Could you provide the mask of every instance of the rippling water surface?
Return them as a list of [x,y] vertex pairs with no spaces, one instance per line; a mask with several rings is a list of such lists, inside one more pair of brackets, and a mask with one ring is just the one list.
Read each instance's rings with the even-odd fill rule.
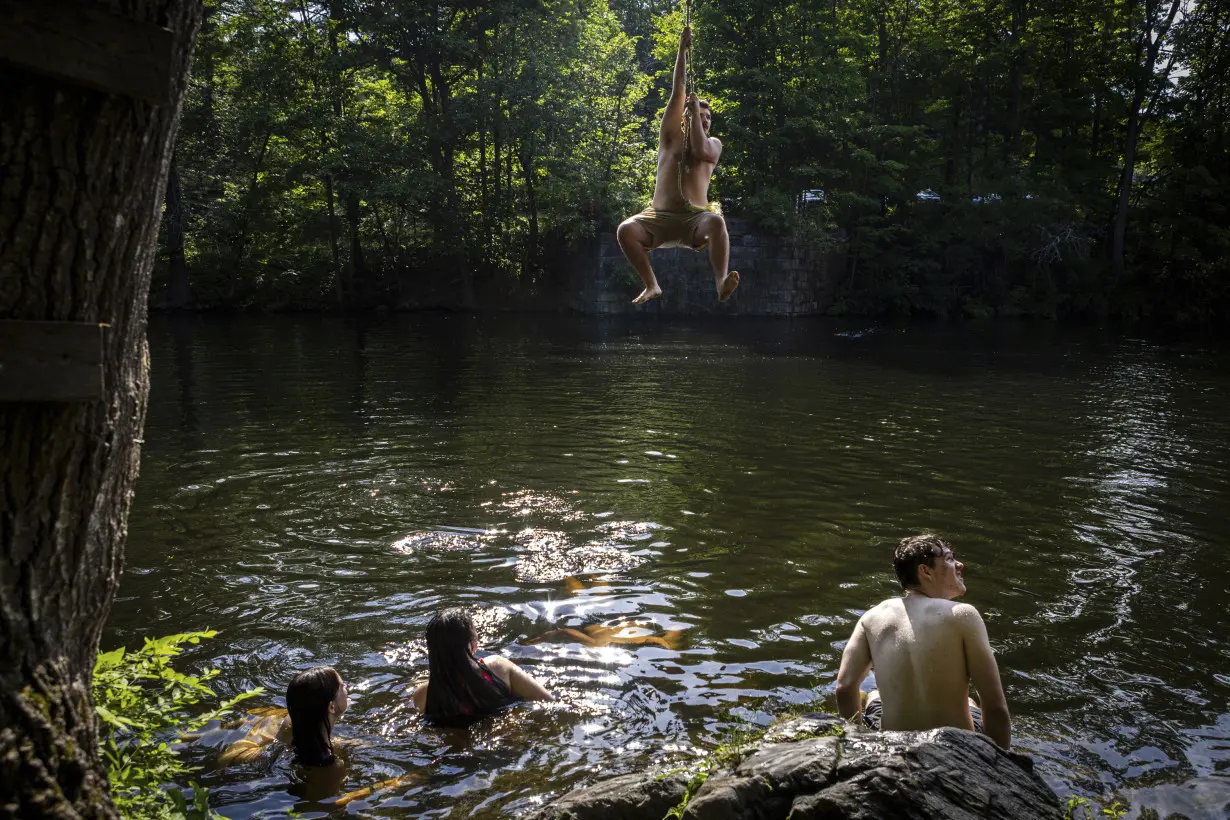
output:
[[[337,666],[355,698],[338,734],[356,741],[344,789],[414,772],[415,780],[333,812],[375,817],[515,817],[576,783],[682,760],[711,746],[733,724],[830,696],[841,649],[859,613],[896,590],[890,564],[894,540],[924,529],[948,535],[966,566],[967,599],[985,614],[1016,723],[1016,738],[1059,794],[1111,795],[1195,818],[1230,814],[1230,561],[1230,357],[1218,352],[1028,326],[871,328],[816,321],[729,321],[693,324],[534,317],[435,316],[360,322],[314,318],[154,321],[150,332],[153,387],[125,575],[104,646],[209,626],[221,633],[187,655],[188,666],[216,665],[225,694],[263,684],[273,705],[294,672],[318,663]],[[463,604],[479,615],[484,649],[510,655],[562,696],[558,703],[520,706],[460,734],[426,727],[408,710],[404,689],[426,671],[422,629],[433,611]],[[297,795],[284,759],[220,770],[217,749],[238,734],[216,731],[188,749],[227,817],[331,810]],[[640,635],[682,630],[682,646],[582,646],[546,633],[592,625],[625,625]]]

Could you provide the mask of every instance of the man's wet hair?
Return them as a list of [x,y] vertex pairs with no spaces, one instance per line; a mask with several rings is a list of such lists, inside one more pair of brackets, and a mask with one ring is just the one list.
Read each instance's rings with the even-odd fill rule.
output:
[[894,569],[903,589],[920,584],[918,569],[924,564],[934,569],[934,559],[943,557],[946,551],[951,551],[950,544],[937,535],[928,533],[903,538],[896,547],[894,554]]
[[702,98],[698,98],[698,103],[699,107],[712,111],[711,107],[708,101]]

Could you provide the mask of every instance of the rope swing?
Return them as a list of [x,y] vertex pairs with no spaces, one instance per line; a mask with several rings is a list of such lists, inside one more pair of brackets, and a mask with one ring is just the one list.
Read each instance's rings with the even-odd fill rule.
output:
[[[685,173],[692,165],[692,153],[690,137],[692,122],[692,111],[687,102],[691,94],[696,92],[696,85],[692,54],[692,41],[690,40],[685,51],[685,84],[684,91],[685,105],[683,129],[684,148],[679,160],[677,175],[680,195],[687,200],[683,184]],[[684,0],[685,28],[691,29],[691,18],[692,0]],[[693,32],[692,40],[696,39]]]
[[[692,53],[692,44],[690,40],[685,52],[685,86],[684,90],[685,104],[684,132],[685,148],[684,153],[686,160],[690,165],[690,135],[692,112],[686,101],[692,93],[697,93]],[[684,0],[685,22],[685,28],[691,29],[691,18],[692,0]]]
[[[693,62],[692,57],[692,45],[690,41],[686,51],[685,80],[685,95],[689,92],[696,92],[696,86]],[[685,4],[685,27],[691,29],[691,18],[692,0],[684,0]]]

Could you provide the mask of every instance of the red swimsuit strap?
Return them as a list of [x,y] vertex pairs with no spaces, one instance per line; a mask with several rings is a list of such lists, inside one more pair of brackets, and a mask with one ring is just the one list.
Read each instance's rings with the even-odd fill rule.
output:
[[482,659],[476,659],[476,661],[485,680],[486,680],[490,683],[496,683],[492,673]]

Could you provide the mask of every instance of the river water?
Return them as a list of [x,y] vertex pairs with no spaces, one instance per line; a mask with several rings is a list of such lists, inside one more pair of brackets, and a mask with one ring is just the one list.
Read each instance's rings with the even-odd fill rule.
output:
[[[859,613],[896,590],[890,550],[901,536],[931,529],[948,537],[966,567],[967,598],[985,615],[1015,721],[1015,740],[1060,795],[1111,796],[1195,818],[1230,816],[1230,561],[1230,356],[1220,351],[1040,325],[875,326],[812,320],[643,321],[547,317],[399,316],[361,322],[320,318],[155,319],[150,330],[152,393],[123,581],[103,647],[209,626],[221,633],[185,655],[185,668],[220,667],[219,694],[266,686],[259,704],[276,705],[292,674],[314,664],[334,664],[351,686],[353,704],[337,735],[355,740],[344,789],[414,772],[414,780],[337,811],[373,817],[516,817],[578,782],[687,760],[744,723],[765,722],[774,711],[829,699],[842,647]],[[449,605],[469,606],[479,619],[483,649],[510,655],[560,695],[558,703],[520,706],[460,734],[424,726],[408,709],[403,690],[426,670],[422,630],[431,613]],[[235,820],[295,810],[310,818],[330,809],[292,795],[286,757],[222,770],[216,763],[220,745],[240,735],[218,730],[186,748],[223,814]],[[547,633],[592,625],[625,626],[631,635],[682,631],[679,646],[585,646]]]

